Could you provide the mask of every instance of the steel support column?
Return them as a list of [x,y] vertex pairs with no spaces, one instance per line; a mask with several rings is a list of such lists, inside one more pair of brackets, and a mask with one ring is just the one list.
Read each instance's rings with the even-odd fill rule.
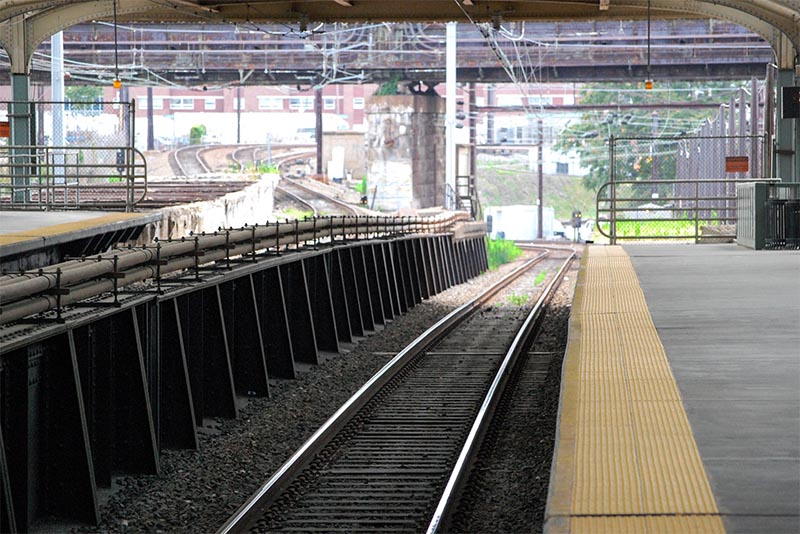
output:
[[318,352],[315,329],[313,321],[304,266],[302,262],[293,262],[279,266],[290,330],[295,364],[299,363],[317,365],[319,364]]
[[157,433],[161,449],[197,449],[199,445],[196,429],[197,416],[195,412],[181,318],[178,299],[170,299],[160,303],[157,323],[158,331],[148,330],[147,335],[155,337],[158,341],[157,369],[158,373],[157,379],[151,374],[149,378],[157,384],[157,395],[152,404],[156,407],[155,416]]
[[283,278],[280,268],[276,266],[262,271],[253,275],[254,290],[259,316],[269,376],[292,379],[296,377],[294,350],[289,322],[289,315],[283,288]]
[[413,305],[411,303],[409,283],[404,266],[404,260],[400,246],[400,242],[396,240],[389,244],[391,262],[397,286],[397,294],[400,313],[406,313]]
[[366,272],[367,286],[368,286],[373,316],[373,320],[376,325],[385,325],[385,315],[383,301],[383,294],[381,286],[379,282],[379,275],[376,257],[375,256],[375,245],[367,243],[360,247],[364,258],[364,263]]
[[354,332],[350,322],[350,313],[348,303],[348,296],[341,256],[341,251],[333,249],[330,253],[330,287],[334,317],[336,324],[336,330],[339,342],[348,343],[352,343]]
[[355,275],[355,284],[356,290],[359,296],[361,320],[365,331],[375,331],[375,322],[373,310],[372,298],[370,294],[369,279],[363,248],[359,246],[355,246],[350,249],[352,254],[353,268]]
[[385,320],[391,320],[398,314],[396,302],[396,284],[390,270],[390,267],[386,257],[386,243],[379,243],[373,246],[377,273],[377,278],[381,293],[383,311]]
[[267,365],[261,325],[252,276],[245,276],[219,286],[223,305],[223,309],[236,394],[240,396],[269,396]]
[[347,301],[348,318],[353,336],[365,336],[365,324],[363,318],[361,299],[352,249],[348,247],[340,250],[340,256],[342,273]]
[[794,71],[789,69],[779,69],[776,80],[778,103],[775,132],[775,176],[786,182],[795,182],[800,181],[797,168],[798,152],[800,148],[800,141],[797,130],[798,119],[782,118],[783,102],[783,88],[796,85]]
[[329,270],[330,254],[321,254],[303,261],[306,277],[306,282],[308,289],[317,348],[322,351],[339,353],[338,336],[329,277]]

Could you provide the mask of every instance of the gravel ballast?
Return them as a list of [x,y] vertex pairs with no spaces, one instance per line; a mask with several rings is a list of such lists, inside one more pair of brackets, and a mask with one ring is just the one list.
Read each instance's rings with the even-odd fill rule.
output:
[[[125,476],[116,480],[114,489],[100,509],[101,523],[96,527],[75,527],[72,532],[148,532],[191,533],[216,531],[226,520],[324,421],[390,359],[446,313],[470,299],[520,263],[516,262],[448,290],[417,305],[405,315],[398,317],[384,328],[359,340],[351,351],[332,358],[320,366],[313,366],[293,380],[271,380],[271,398],[248,398],[237,420],[207,419],[200,433],[200,450],[168,450],[161,453],[161,474],[157,476]],[[557,383],[554,404],[550,411],[557,409]]]

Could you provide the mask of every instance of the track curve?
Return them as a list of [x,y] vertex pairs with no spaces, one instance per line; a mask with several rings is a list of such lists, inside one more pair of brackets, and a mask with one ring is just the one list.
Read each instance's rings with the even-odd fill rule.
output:
[[[345,404],[218,532],[224,533],[290,531],[406,532],[435,531],[448,507],[438,500],[456,485],[452,476],[454,466],[463,468],[467,465],[465,448],[474,448],[476,414],[484,414],[492,392],[498,393],[514,347],[523,343],[520,333],[536,321],[520,308],[481,308],[500,290],[497,286],[441,320],[414,343],[402,351]],[[517,277],[535,264],[533,260],[513,273]],[[547,288],[557,285],[555,276]]]

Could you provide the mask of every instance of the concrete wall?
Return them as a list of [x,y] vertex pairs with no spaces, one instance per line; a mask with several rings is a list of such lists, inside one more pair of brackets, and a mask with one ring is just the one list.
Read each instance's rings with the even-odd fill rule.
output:
[[264,224],[272,214],[274,206],[274,191],[279,179],[278,175],[264,174],[259,181],[240,191],[227,194],[216,199],[160,209],[162,218],[145,229],[139,239],[138,243],[150,243],[156,236],[160,239],[187,237],[190,232],[213,232],[220,228],[241,227],[245,224]]
[[[365,134],[362,132],[327,132],[323,134],[323,158],[326,170],[331,158],[334,147],[340,147],[344,148],[344,167],[345,171],[351,171],[353,179],[359,180],[365,176],[367,172],[365,153]],[[331,172],[326,172],[330,176]]]
[[375,196],[375,209],[396,210],[404,208],[424,208],[444,205],[444,100],[436,95],[395,95],[391,96],[372,96],[367,102],[366,164],[368,175],[369,197]]

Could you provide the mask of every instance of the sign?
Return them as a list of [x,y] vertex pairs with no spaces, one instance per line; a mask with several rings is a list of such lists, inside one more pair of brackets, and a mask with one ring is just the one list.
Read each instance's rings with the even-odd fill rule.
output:
[[0,138],[9,138],[10,136],[10,125],[8,121],[0,121]]
[[749,172],[749,158],[746,156],[732,156],[725,158],[725,169],[727,173],[744,173]]
[[796,119],[800,118],[800,86],[786,86],[782,88],[782,119]]

